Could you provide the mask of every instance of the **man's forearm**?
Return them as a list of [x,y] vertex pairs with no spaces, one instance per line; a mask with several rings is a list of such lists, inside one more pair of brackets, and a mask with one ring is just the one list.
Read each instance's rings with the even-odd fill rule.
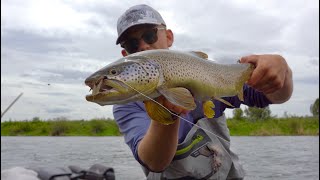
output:
[[171,162],[175,154],[178,142],[179,119],[176,122],[170,125],[163,125],[155,121],[151,121],[150,126],[145,136],[140,142],[138,146],[138,155],[141,161],[148,166],[149,169],[153,171],[161,171],[165,169]]

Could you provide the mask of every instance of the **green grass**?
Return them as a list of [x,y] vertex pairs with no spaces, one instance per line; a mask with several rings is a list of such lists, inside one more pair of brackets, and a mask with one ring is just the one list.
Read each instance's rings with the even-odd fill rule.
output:
[[[7,121],[1,123],[1,136],[120,136],[121,134],[115,121],[111,119],[74,120],[69,120],[62,118],[51,120],[41,120],[37,117],[32,120],[18,121]],[[319,135],[319,117],[289,117],[287,118],[273,118],[262,121],[261,120],[251,121],[245,118],[239,120],[233,119],[227,119],[227,123],[232,136],[263,136],[286,135]]]
[[258,121],[252,122],[246,119],[237,120],[233,119],[228,119],[227,123],[230,131],[231,135],[236,136],[265,136],[288,135],[319,135],[319,117],[291,117],[287,118],[273,118],[266,120],[262,121]]
[[1,136],[117,136],[121,135],[121,134],[115,121],[110,119],[93,119],[88,121],[82,120],[73,120],[59,119],[57,120],[45,120],[47,121],[42,120],[22,121],[9,121],[1,123]]

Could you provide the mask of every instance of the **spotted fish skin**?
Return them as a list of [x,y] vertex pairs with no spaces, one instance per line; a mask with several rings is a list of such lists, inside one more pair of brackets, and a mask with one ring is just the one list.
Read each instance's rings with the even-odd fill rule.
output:
[[195,54],[169,50],[156,50],[152,51],[146,51],[135,54],[138,55],[142,55],[151,59],[160,65],[164,80],[162,84],[162,88],[185,87],[190,90],[196,99],[204,100],[213,97],[224,97],[237,95],[241,90],[243,85],[248,79],[253,69],[252,64],[219,64],[195,55]]
[[[242,89],[243,85],[249,78],[253,70],[253,65],[247,64],[220,64],[210,60],[205,59],[201,54],[162,49],[160,50],[151,50],[135,53],[120,59],[110,64],[96,72],[87,78],[85,83],[92,88],[96,92],[86,96],[86,100],[102,105],[121,104],[136,101],[143,101],[148,99],[144,95],[154,98],[168,93],[166,97],[173,97],[172,93],[166,90],[177,88],[184,88],[188,90],[195,99],[205,101],[214,98],[236,96],[242,97]],[[180,92],[180,89],[177,89],[171,92]],[[104,80],[99,87],[99,83],[104,77]],[[144,94],[142,96],[138,91]]]

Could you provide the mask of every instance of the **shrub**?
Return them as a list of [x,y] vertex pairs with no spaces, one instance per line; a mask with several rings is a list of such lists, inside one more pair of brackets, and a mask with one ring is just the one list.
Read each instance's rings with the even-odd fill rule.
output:
[[263,108],[251,107],[244,109],[244,113],[245,113],[247,118],[251,121],[264,120],[269,119],[273,116],[271,116],[271,111],[269,107]]
[[97,134],[102,133],[106,128],[106,124],[101,120],[91,120],[90,123],[92,133]]
[[69,129],[70,129],[68,124],[67,121],[63,120],[58,120],[60,121],[56,121],[52,123],[51,135],[54,136],[61,136],[66,134]]
[[234,119],[239,120],[243,118],[243,112],[241,108],[237,108],[233,110]]

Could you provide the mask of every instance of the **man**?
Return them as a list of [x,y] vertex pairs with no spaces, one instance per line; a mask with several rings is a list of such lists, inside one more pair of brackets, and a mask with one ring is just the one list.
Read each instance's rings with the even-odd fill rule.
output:
[[[173,124],[167,125],[160,124],[158,119],[150,119],[146,112],[143,102],[137,102],[114,106],[114,116],[124,137],[126,142],[131,149],[136,160],[141,164],[148,179],[242,179],[244,176],[244,171],[238,161],[238,157],[230,150],[230,138],[229,131],[226,124],[226,119],[223,112],[228,106],[218,101],[214,101],[216,115],[211,119],[206,119],[201,108],[200,102],[196,102],[198,108],[190,112],[172,104],[162,96],[156,99],[156,100],[173,112],[181,115],[181,118],[177,118]],[[251,77],[247,83],[243,86],[244,94],[244,102],[240,101],[238,97],[229,97],[223,98],[235,107],[245,104],[249,106],[265,107],[273,103],[283,103],[289,99],[293,91],[292,74],[284,58],[278,55],[250,55],[240,59],[240,63],[252,63],[255,67]],[[167,28],[165,22],[157,11],[146,5],[138,5],[130,8],[119,18],[117,23],[118,37],[116,44],[120,44],[123,48],[122,53],[123,56],[137,52],[154,49],[167,49],[172,46],[174,39],[173,32]],[[193,127],[190,122],[198,124]]]

